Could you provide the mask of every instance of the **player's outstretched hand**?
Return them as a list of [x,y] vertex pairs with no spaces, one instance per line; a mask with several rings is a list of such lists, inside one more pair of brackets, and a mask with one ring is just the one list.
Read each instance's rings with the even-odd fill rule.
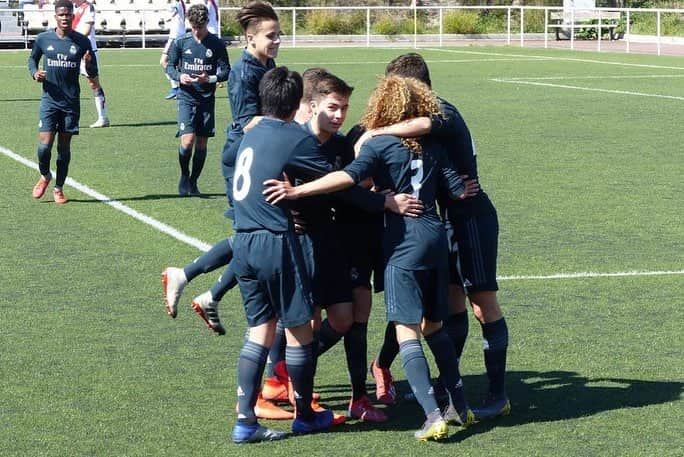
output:
[[262,192],[265,197],[267,202],[273,205],[277,204],[284,199],[288,199],[292,200],[297,198],[295,188],[291,184],[286,173],[283,173],[283,180],[271,179],[264,181],[265,190]]
[[422,202],[412,195],[404,193],[396,194],[392,192],[385,193],[385,209],[404,216],[411,217],[419,217],[423,212],[424,206]]
[[36,71],[33,76],[34,80],[38,82],[42,82],[45,81],[47,72],[46,70],[38,70],[40,71]]
[[477,195],[480,190],[480,186],[476,179],[472,179],[468,180],[468,175],[462,175],[460,176],[464,183],[465,187],[465,191],[457,197],[462,200]]

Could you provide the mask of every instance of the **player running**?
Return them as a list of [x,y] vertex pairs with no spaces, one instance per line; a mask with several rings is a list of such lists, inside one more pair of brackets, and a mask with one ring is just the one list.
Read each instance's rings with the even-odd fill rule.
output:
[[[28,69],[33,79],[43,86],[39,115],[39,144],[37,154],[41,177],[33,189],[32,197],[38,199],[43,196],[52,178],[50,167],[52,146],[58,133],[56,180],[53,192],[54,203],[63,204],[68,202],[63,192],[63,186],[66,179],[71,158],[71,137],[79,133],[80,103],[79,69],[83,60],[88,77],[92,78],[98,75],[97,60],[88,38],[72,29],[73,13],[73,4],[68,0],[56,0],[55,8],[56,29],[40,33],[37,37],[28,60]],[[39,71],[39,64],[43,58],[43,69]]]

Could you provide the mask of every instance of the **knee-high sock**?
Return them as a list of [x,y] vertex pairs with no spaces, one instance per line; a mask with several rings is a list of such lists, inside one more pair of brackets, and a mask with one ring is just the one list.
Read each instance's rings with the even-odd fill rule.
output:
[[286,357],[286,363],[295,394],[295,398],[297,415],[307,420],[311,420],[313,416],[313,411],[311,405],[313,390],[314,368],[314,362],[313,345],[309,344],[302,346],[287,346],[285,351]]
[[366,376],[368,364],[367,355],[367,333],[368,323],[354,322],[351,328],[344,336],[344,344],[346,357],[352,388],[352,399],[356,400],[367,394],[366,389]]
[[56,175],[55,187],[62,188],[66,179],[68,175],[68,171],[71,158],[71,152],[69,147],[67,146],[58,145],[57,148]]
[[100,88],[93,91],[94,100],[99,119],[106,119],[107,117],[106,100],[104,90]]
[[322,322],[320,330],[318,334],[318,344],[316,348],[316,356],[319,357],[336,344],[345,334],[338,333],[331,325],[328,319],[326,319]]
[[439,408],[434,395],[433,387],[430,381],[428,365],[419,340],[412,339],[405,341],[399,345],[402,363],[406,376],[419,404],[423,407],[426,416],[432,412]]
[[210,290],[212,295],[213,300],[217,302],[221,301],[223,297],[226,293],[237,285],[237,279],[233,270],[231,267],[231,264],[228,264],[224,271],[218,279],[214,284]]
[[250,341],[246,341],[240,353],[238,361],[238,423],[250,425],[256,423],[256,417],[254,411],[258,393],[261,387],[261,382],[268,351],[266,347]]
[[440,372],[440,378],[451,398],[451,402],[458,412],[466,411],[467,405],[464,390],[455,349],[444,327],[431,334],[424,337],[434,356],[435,360]]
[[192,171],[190,175],[190,180],[196,182],[201,174],[203,168],[206,160],[207,154],[207,149],[201,149],[195,148],[195,150],[192,159]]
[[269,352],[266,366],[265,375],[267,377],[275,377],[274,366],[279,362],[285,360],[285,344],[286,346],[284,327],[281,320],[278,319],[274,340]]
[[493,322],[483,324],[482,328],[485,364],[489,383],[489,393],[495,396],[500,396],[505,394],[505,377],[507,350],[509,338],[507,325],[505,319],[503,318]]
[[208,251],[183,268],[185,274],[188,282],[200,275],[213,271],[218,268],[229,264],[233,256],[232,242],[233,238],[232,236],[217,243]]
[[463,311],[463,312],[452,315],[444,322],[444,327],[455,348],[457,357],[460,359],[462,355],[463,350],[468,334],[468,316],[467,311]]
[[183,146],[179,146],[178,154],[180,167],[181,171],[181,174],[185,176],[189,176],[190,172],[189,168],[192,152],[192,148],[184,148]]
[[377,367],[390,368],[399,351],[399,344],[397,343],[395,326],[393,322],[388,322],[387,326],[385,330],[384,340],[377,359]]
[[52,144],[45,144],[39,143],[37,150],[37,155],[39,167],[40,174],[45,177],[51,176],[50,168]]

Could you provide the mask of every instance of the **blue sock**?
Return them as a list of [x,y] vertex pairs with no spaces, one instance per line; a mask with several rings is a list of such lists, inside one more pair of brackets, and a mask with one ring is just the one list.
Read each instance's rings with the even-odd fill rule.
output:
[[232,240],[232,236],[221,241],[216,244],[208,251],[183,268],[185,274],[188,282],[200,275],[213,271],[218,268],[229,264],[233,257]]
[[444,323],[444,327],[455,348],[457,356],[460,360],[468,334],[468,315],[467,311],[463,311],[463,312],[451,315]]
[[443,327],[432,334],[425,336],[425,340],[434,356],[435,360],[440,372],[440,379],[443,385],[449,393],[453,406],[460,412],[464,411],[467,407],[461,376],[455,350],[447,332]]
[[190,175],[190,181],[196,182],[201,174],[203,168],[206,160],[207,154],[207,149],[201,149],[195,148],[194,154],[192,158],[192,171]]
[[424,410],[426,416],[432,412],[439,408],[434,395],[433,387],[430,381],[428,365],[419,340],[412,339],[404,342],[399,345],[399,350],[402,359],[402,363],[405,373],[416,399]]
[[366,387],[366,376],[368,364],[367,355],[367,332],[368,324],[364,322],[354,322],[351,328],[344,336],[344,344],[345,352],[349,374],[352,386],[352,399],[356,400],[367,394]]
[[257,419],[254,413],[254,408],[261,385],[262,376],[269,348],[247,340],[243,346],[238,359],[238,424],[247,425],[255,424]]
[[40,174],[43,176],[49,176],[50,174],[51,151],[52,147],[52,143],[46,144],[39,143],[37,150],[37,155],[39,167]]
[[211,290],[212,297],[214,301],[221,301],[223,297],[226,293],[237,285],[237,279],[233,270],[231,267],[231,264],[228,264],[224,271],[212,287]]
[[269,351],[265,374],[266,377],[275,377],[275,374],[273,370],[276,364],[285,359],[285,343],[286,345],[284,327],[281,320],[278,320],[273,343]]
[[318,344],[316,347],[316,356],[319,357],[336,344],[344,335],[336,331],[331,325],[328,319],[325,319],[322,323],[320,329],[318,333]]
[[505,319],[502,318],[493,322],[483,324],[482,329],[485,365],[489,382],[489,391],[492,396],[501,396],[505,395],[505,377],[507,350],[509,338],[507,325]]
[[301,417],[305,420],[311,420],[313,417],[313,411],[311,405],[313,391],[314,375],[314,362],[313,345],[309,344],[302,346],[286,346],[285,352],[288,371],[295,393],[295,397],[297,416]]
[[69,146],[62,146],[58,144],[57,149],[56,174],[55,187],[62,188],[67,177],[71,156],[71,152]]
[[191,158],[192,152],[192,146],[189,148],[184,148],[181,146],[179,146],[178,155],[181,172],[181,174],[185,176],[189,176],[190,174],[189,166]]

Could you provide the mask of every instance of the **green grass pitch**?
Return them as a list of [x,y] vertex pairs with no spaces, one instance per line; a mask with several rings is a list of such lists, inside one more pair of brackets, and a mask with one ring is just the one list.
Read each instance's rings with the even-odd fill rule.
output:
[[[411,433],[423,423],[419,407],[406,401],[385,409],[392,420],[380,427],[352,421],[327,433],[238,448],[229,439],[235,419],[236,358],[246,327],[238,289],[228,293],[220,309],[229,335],[214,337],[189,307],[190,299],[208,288],[220,272],[196,279],[186,290],[176,321],[165,316],[159,274],[166,265],[181,266],[201,253],[196,249],[69,186],[64,189],[71,202],[58,208],[48,197],[36,202],[29,195],[39,173],[10,157],[12,152],[35,162],[40,88],[28,75],[25,51],[0,52],[0,234],[0,455],[7,456],[331,456],[453,456],[671,456],[683,454],[684,320],[684,172],[682,114],[684,110],[684,62],[681,58],[514,48],[469,47],[419,50],[429,62],[435,90],[460,108],[475,138],[482,185],[497,206],[501,227],[499,265],[500,297],[510,328],[508,390],[513,405],[512,416],[454,431],[445,443],[416,443]],[[211,245],[232,231],[222,214],[225,207],[219,157],[230,115],[225,89],[217,96],[217,131],[200,184],[207,198],[177,198],[176,103],[162,99],[169,87],[158,65],[159,50],[102,50],[101,82],[106,91],[112,128],[87,129],[96,118],[91,93],[82,80],[82,134],[74,138],[70,177],[102,194]],[[324,66],[355,86],[345,130],[357,120],[385,63],[407,49],[282,49],[278,62],[301,72],[309,66]],[[325,403],[343,413],[350,395],[342,344],[321,358],[316,383]],[[473,318],[461,368],[471,402],[477,404],[486,390],[479,327]],[[384,326],[382,295],[376,295],[369,331],[369,359],[378,351]],[[409,390],[398,361],[393,368],[402,392]],[[270,426],[288,430],[290,423],[266,422]],[[241,52],[230,48],[231,61]]]

